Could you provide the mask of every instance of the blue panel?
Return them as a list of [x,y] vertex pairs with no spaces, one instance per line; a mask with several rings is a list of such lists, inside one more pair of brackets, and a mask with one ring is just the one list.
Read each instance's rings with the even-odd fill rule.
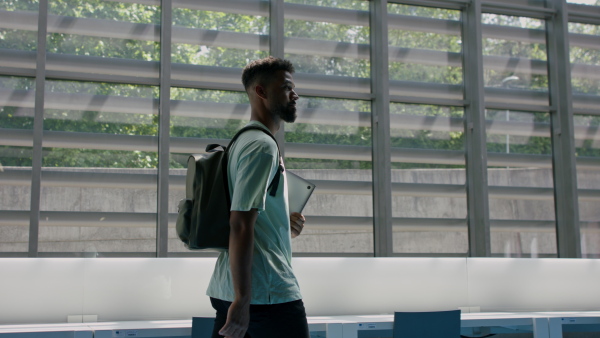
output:
[[215,318],[207,317],[192,317],[192,338],[211,338],[212,334]]
[[600,333],[600,324],[562,324],[563,332],[588,332],[592,333],[593,332]]
[[460,310],[453,310],[451,311],[423,312],[396,312],[394,316],[394,321],[393,338],[460,338]]

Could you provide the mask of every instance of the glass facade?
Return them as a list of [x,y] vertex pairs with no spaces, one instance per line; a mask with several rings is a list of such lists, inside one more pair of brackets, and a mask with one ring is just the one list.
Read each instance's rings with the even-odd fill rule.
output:
[[440,92],[446,100],[459,100],[463,98],[459,88],[463,85],[461,29],[461,11],[441,8],[431,8],[389,3],[388,8],[388,39],[390,102],[389,108],[390,125],[393,238],[393,254],[400,255],[441,254],[465,256],[468,251],[466,216],[467,212],[465,181],[464,107],[427,104],[431,100],[440,98]]
[[571,68],[574,114],[573,118],[577,175],[578,199],[581,236],[581,249],[583,257],[596,258],[600,257],[600,214],[597,207],[600,197],[600,172],[594,168],[600,159],[600,76],[598,70],[600,66],[600,26],[586,23],[569,23],[570,60]]
[[373,252],[373,210],[372,191],[363,187],[371,187],[371,106],[368,100],[352,99],[353,93],[364,93],[368,88],[363,85],[370,76],[370,33],[368,19],[368,2],[343,0],[335,2],[312,0],[308,1],[286,1],[284,9],[284,56],[294,64],[296,71],[294,76],[300,99],[298,103],[298,118],[295,123],[285,125],[286,169],[315,182],[318,188],[303,212],[311,224],[293,243],[294,253],[339,253],[368,255]]
[[[250,118],[250,107],[240,82],[241,70],[249,61],[270,55],[288,58],[296,67],[294,78],[299,96],[297,121],[278,134],[287,169],[315,182],[317,187],[304,212],[307,219],[304,234],[293,241],[294,254],[320,256],[427,256],[600,257],[599,173],[600,41],[596,1],[432,0],[422,6],[416,1],[298,0],[164,1],[134,1],[26,0],[0,2],[0,256],[200,256],[214,253],[190,252],[179,241],[174,230],[178,201],[185,196],[185,170],[189,154],[203,152],[207,143],[225,144]],[[563,168],[572,168],[577,176],[561,177]],[[561,48],[569,52],[569,61],[556,56]],[[560,238],[575,238],[580,243],[566,243]],[[559,128],[569,121],[573,130]],[[576,195],[564,193],[572,185]],[[565,17],[569,27],[558,24]]]
[[[226,145],[239,129],[243,127],[250,119],[250,108],[247,95],[241,92],[198,89],[196,88],[180,88],[172,87],[170,93],[171,97],[170,106],[171,110],[170,135],[172,139],[170,153],[169,186],[169,211],[170,215],[176,215],[178,203],[185,195],[185,178],[188,158],[191,153],[202,153],[208,144],[214,143]],[[175,222],[169,222],[169,236],[168,247],[170,252],[184,253],[189,251],[177,237],[175,229]]]
[[[507,110],[486,110],[487,132],[488,168],[492,254],[507,257],[535,257],[557,256],[552,171],[550,159],[552,151],[551,147],[549,113],[522,112]],[[538,159],[536,163],[525,159]]]
[[2,218],[10,220],[6,222],[0,222],[0,231],[3,235],[0,244],[5,252],[19,252],[23,253],[28,251],[29,226],[28,215],[31,199],[32,135],[34,112],[33,108],[35,103],[35,83],[29,78],[9,77],[3,76],[0,79],[0,123],[2,124],[3,136],[0,136],[3,142],[0,148],[0,177],[4,175],[4,179],[0,178],[1,185],[0,204],[7,214]]
[[0,75],[0,148],[0,208],[4,214],[0,219],[0,252],[23,254],[28,252],[29,243],[29,214],[31,199],[31,175],[33,148],[33,130],[36,89],[35,82],[35,66],[31,67],[31,63],[35,61],[35,53],[37,49],[37,31],[8,18],[22,13],[22,23],[26,23],[31,27],[35,27],[38,20],[39,1],[21,1],[17,3],[0,3],[0,12],[2,16],[0,27],[0,46],[3,61],[11,63],[20,68],[17,74],[11,73]]
[[200,65],[215,67],[224,67],[243,68],[251,60],[268,56],[268,43],[269,25],[268,8],[261,7],[259,1],[252,2],[250,1],[246,3],[249,8],[234,6],[223,6],[219,8],[215,8],[192,2],[174,2],[172,21],[172,62],[177,64]]
[[101,252],[155,252],[156,232],[157,146],[155,140],[157,135],[156,110],[154,103],[157,98],[156,87],[121,84],[47,80],[45,91],[44,132],[49,136],[42,149],[41,214],[47,216],[40,221],[39,252],[83,252],[90,254]]

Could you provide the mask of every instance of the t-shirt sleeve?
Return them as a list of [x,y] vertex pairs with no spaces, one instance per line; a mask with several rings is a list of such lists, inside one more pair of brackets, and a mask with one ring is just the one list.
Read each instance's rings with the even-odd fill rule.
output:
[[231,202],[231,211],[248,211],[253,208],[263,211],[265,208],[265,203],[268,185],[272,178],[271,174],[277,166],[276,156],[267,152],[255,151],[247,154],[243,154],[238,161],[237,166],[237,173],[233,188],[233,194]]

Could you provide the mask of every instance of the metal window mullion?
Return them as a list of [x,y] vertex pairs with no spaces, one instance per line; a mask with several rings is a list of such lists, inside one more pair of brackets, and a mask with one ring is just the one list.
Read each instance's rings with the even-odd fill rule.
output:
[[[279,58],[284,58],[284,52],[284,0],[270,0],[269,7],[270,30],[269,33],[269,51],[270,55]],[[285,157],[285,124],[283,121],[280,126],[280,130],[276,133],[275,137],[279,145],[282,157]]]
[[580,230],[578,202],[576,159],[575,155],[574,136],[570,59],[568,33],[568,14],[567,5],[564,0],[552,0],[552,4],[557,11],[557,15],[547,21],[548,68],[550,103],[557,110],[551,112],[551,123],[553,160],[554,197],[556,224],[557,253],[559,258],[581,258]]
[[389,109],[390,101],[389,86],[388,27],[387,0],[372,0],[370,8],[370,27],[371,89],[373,94],[372,103],[372,154],[373,176],[373,224],[374,256],[379,257],[391,256],[393,252],[392,214],[391,195],[391,163],[390,122]]
[[465,134],[466,154],[468,227],[469,249],[469,257],[486,257],[491,255],[487,167],[486,130],[484,93],[482,43],[481,0],[473,0],[463,13],[463,29],[464,53],[463,66],[465,90],[465,97],[468,104],[465,108]]
[[167,257],[168,253],[168,240],[169,212],[168,208],[169,196],[169,174],[170,152],[170,100],[171,56],[172,1],[170,0],[161,0],[160,55],[159,125],[158,134],[158,157],[157,200],[157,227],[156,250],[157,257]]
[[391,0],[390,3],[395,3],[407,5],[422,6],[438,8],[451,9],[460,9],[464,7],[464,6],[468,4],[469,0],[410,0]]
[[508,4],[500,2],[482,1],[482,11],[486,13],[491,13],[498,14],[519,16],[523,16],[542,19],[545,18],[550,17],[556,13],[553,9],[536,6],[520,5],[508,3]]
[[48,0],[40,0],[38,10],[38,24],[37,47],[36,72],[36,85],[34,115],[33,138],[32,163],[31,190],[30,218],[29,237],[29,257],[37,257],[39,250],[39,228],[40,220],[41,186],[42,148],[44,109],[45,76],[47,17],[48,19]]
[[270,0],[270,21],[269,50],[271,55],[279,58],[283,58],[284,54],[284,0]]

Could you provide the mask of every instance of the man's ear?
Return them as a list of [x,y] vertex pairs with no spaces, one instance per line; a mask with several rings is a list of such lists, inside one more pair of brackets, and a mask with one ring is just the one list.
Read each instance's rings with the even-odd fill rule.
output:
[[266,89],[264,86],[260,85],[256,85],[254,89],[255,92],[257,96],[263,99],[267,99],[267,96]]

